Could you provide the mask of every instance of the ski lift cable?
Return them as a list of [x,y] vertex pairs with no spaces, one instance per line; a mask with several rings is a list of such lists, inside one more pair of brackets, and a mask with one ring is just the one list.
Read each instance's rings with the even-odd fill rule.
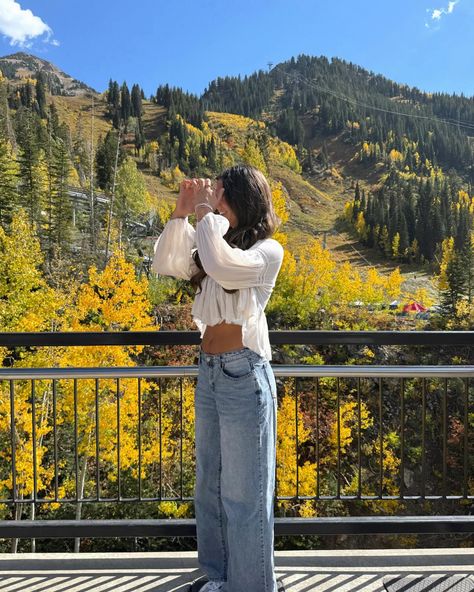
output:
[[331,90],[320,86],[305,77],[301,74],[295,75],[284,73],[291,80],[304,83],[314,88],[319,91],[333,96],[338,99],[346,102],[350,104],[366,108],[367,109],[405,117],[427,120],[447,125],[458,127],[474,131],[474,123],[457,120],[451,118],[443,119],[431,116],[413,114],[390,110],[364,103],[353,98],[342,95]]
[[351,104],[374,110],[391,114],[415,118],[428,120],[455,126],[474,130],[474,123],[451,118],[447,118],[443,119],[431,116],[419,115],[390,110],[379,107],[373,105],[369,105],[358,100],[335,92],[336,91],[319,86],[314,82],[308,79],[301,74],[294,75],[294,74],[285,73],[285,76],[298,82],[302,82],[322,92],[324,92],[333,96],[340,100],[347,102]]
[[[349,245],[353,251],[357,253],[369,266],[369,267],[373,267],[375,268],[374,264],[367,260],[367,259],[360,251],[356,249],[353,245],[349,244]],[[345,238],[335,229],[332,230],[342,238]]]
[[[343,95],[324,87],[318,86],[312,81],[308,79],[301,74],[291,74],[287,72],[282,72],[288,79],[303,82],[322,92],[329,94],[340,100],[344,101],[350,104],[366,108],[367,109],[395,115],[419,119],[427,120],[447,125],[451,125],[459,128],[461,127],[468,130],[474,131],[474,123],[452,118],[440,118],[432,116],[420,115],[385,109],[377,106],[367,104],[350,97]],[[234,89],[219,89],[220,94],[234,93]]]

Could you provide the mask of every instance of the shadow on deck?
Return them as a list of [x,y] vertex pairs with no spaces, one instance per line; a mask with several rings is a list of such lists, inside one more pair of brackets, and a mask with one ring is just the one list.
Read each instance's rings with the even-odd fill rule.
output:
[[[285,551],[276,551],[276,573],[285,583],[288,592],[474,592],[474,549],[418,549],[417,550]],[[0,555],[0,592],[186,592],[190,582],[202,575],[197,562],[196,552],[180,553],[74,554],[6,554]]]

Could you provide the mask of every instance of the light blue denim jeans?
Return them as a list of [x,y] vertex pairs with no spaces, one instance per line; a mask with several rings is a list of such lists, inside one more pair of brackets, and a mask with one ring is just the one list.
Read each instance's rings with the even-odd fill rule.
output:
[[248,347],[236,351],[219,354],[208,354],[200,350],[199,371],[195,395],[195,421],[196,463],[195,508],[199,565],[209,579],[226,581],[225,592],[277,592],[274,570],[274,494],[277,402],[275,378],[269,362]]

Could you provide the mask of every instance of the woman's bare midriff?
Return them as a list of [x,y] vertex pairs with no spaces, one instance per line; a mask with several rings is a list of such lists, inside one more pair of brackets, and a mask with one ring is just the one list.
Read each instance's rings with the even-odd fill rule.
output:
[[242,337],[242,326],[237,324],[232,324],[223,322],[217,325],[211,326],[207,326],[201,344],[201,349],[205,352],[211,354],[218,354],[241,349],[243,348]]

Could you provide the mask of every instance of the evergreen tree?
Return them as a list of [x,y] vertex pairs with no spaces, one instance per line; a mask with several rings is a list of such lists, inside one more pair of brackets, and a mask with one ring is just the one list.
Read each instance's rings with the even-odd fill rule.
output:
[[40,147],[43,138],[38,132],[37,116],[31,111],[23,108],[18,111],[16,116],[17,136],[19,145],[18,158],[20,171],[19,202],[28,212],[32,223],[40,224],[42,206],[47,190],[47,181],[46,164],[44,154]]
[[119,86],[117,82],[110,79],[107,94],[108,113],[113,122],[113,126],[118,129],[120,127],[121,119],[121,114],[120,99],[121,95]]
[[[97,184],[102,190],[111,191],[113,183],[113,179],[116,157],[118,137],[118,131],[112,130],[106,133],[104,140],[100,139],[98,145],[96,153],[96,178]],[[122,160],[122,154],[120,151],[119,162]]]
[[39,72],[37,76],[36,89],[36,100],[38,108],[38,112],[41,118],[44,119],[47,117],[47,112],[46,89],[46,81],[43,72]]
[[16,208],[18,201],[18,196],[17,187],[19,180],[19,168],[11,146],[7,140],[0,137],[0,225],[4,226],[11,224],[12,215]]
[[34,105],[35,97],[34,88],[31,82],[29,81],[20,87],[20,104],[24,107],[30,108]]
[[467,276],[463,258],[459,252],[454,249],[453,255],[446,267],[446,272],[447,288],[441,292],[441,305],[443,314],[447,316],[451,317],[456,315],[456,305],[463,297],[465,293]]
[[138,119],[138,120],[135,131],[135,153],[138,157],[142,149],[145,144],[145,138],[142,124],[141,119]]
[[402,255],[406,252],[408,248],[410,243],[407,225],[405,214],[402,211],[400,214],[398,231],[400,239],[399,246],[399,250]]
[[48,237],[49,257],[51,258],[54,252],[53,245],[57,245],[62,250],[67,250],[70,246],[72,226],[72,206],[68,191],[68,180],[71,167],[70,160],[66,144],[62,139],[58,138],[53,141],[52,150],[52,160],[50,170],[51,177],[50,184],[51,192],[48,206],[48,229],[47,233]]
[[471,238],[461,252],[460,259],[461,257],[461,264],[464,269],[464,295],[470,304],[474,304],[474,235],[471,235]]
[[122,85],[120,95],[121,99],[121,117],[122,121],[126,124],[128,120],[131,115],[131,101],[130,92],[125,81]]
[[131,95],[131,115],[140,119],[142,115],[143,110],[142,105],[142,93],[138,84],[134,84],[132,88]]
[[470,242],[471,236],[471,231],[473,223],[472,220],[472,215],[466,205],[462,204],[460,205],[458,219],[456,230],[455,241],[455,249],[461,252],[466,249]]

